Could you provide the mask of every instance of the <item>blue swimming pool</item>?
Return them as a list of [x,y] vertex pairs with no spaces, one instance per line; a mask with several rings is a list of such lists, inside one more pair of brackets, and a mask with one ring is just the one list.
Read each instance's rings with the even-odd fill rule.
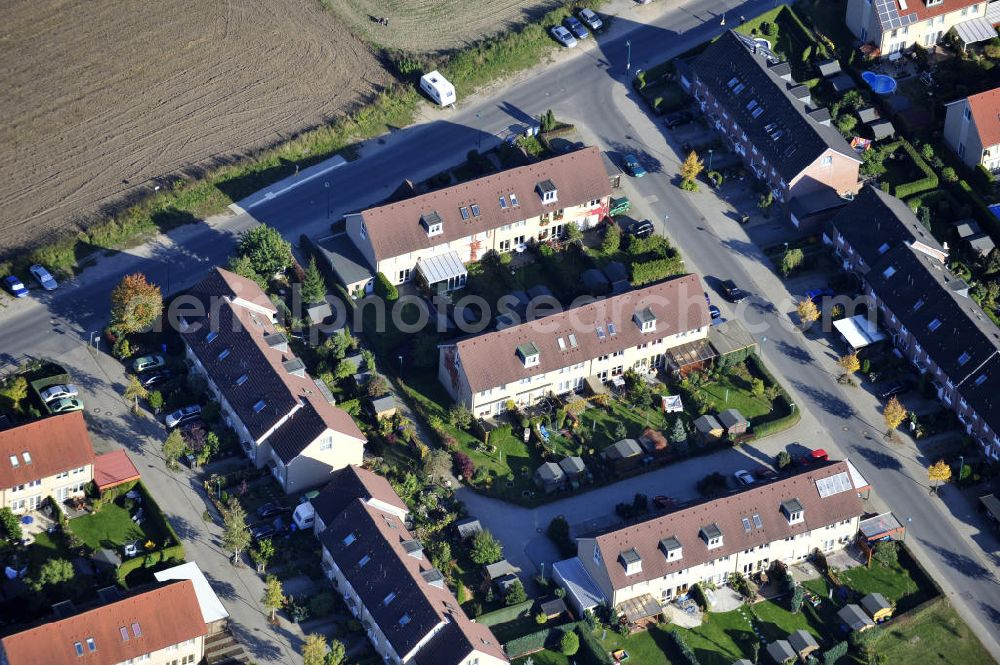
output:
[[888,95],[895,92],[897,85],[896,79],[890,76],[869,71],[864,71],[861,76],[867,85],[878,95]]

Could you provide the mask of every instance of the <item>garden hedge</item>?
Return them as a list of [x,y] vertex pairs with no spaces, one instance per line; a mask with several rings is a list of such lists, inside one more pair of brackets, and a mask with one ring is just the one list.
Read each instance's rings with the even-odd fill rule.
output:
[[909,142],[904,139],[900,141],[901,146],[917,167],[925,176],[919,179],[906,183],[901,183],[895,186],[893,193],[897,198],[906,198],[915,194],[937,188],[939,183],[938,177],[927,163]]
[[127,588],[126,577],[139,568],[148,567],[152,567],[162,562],[168,562],[172,561],[179,564],[184,561],[185,552],[183,546],[179,544],[174,546],[155,551],[145,555],[132,558],[125,561],[117,568],[116,573],[117,582],[122,586]]
[[548,645],[556,646],[563,634],[574,630],[581,622],[574,622],[555,627],[547,628],[513,639],[503,645],[508,658],[515,658],[542,650]]
[[487,626],[491,626],[512,621],[527,614],[531,609],[534,602],[531,598],[521,603],[501,608],[492,612],[483,614],[476,618],[477,623]]
[[679,257],[675,257],[654,259],[649,261],[632,263],[632,282],[634,286],[640,286],[658,281],[670,276],[682,274],[684,271],[683,262]]
[[608,653],[601,645],[588,627],[584,621],[577,626],[576,630],[580,638],[580,648],[577,654],[577,658],[585,665],[614,665],[614,662]]

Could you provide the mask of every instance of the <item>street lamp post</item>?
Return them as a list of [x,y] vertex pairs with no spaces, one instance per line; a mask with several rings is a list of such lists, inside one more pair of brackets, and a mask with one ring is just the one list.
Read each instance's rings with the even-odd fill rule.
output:
[[324,187],[326,191],[327,199],[327,217],[329,221],[331,215],[331,211],[330,184],[328,181],[324,183]]
[[709,164],[708,169],[710,173],[712,170],[713,159],[714,153],[714,149],[710,148],[708,149],[709,157]]
[[627,59],[626,74],[630,73],[631,61],[631,44],[630,40],[626,40],[627,52]]
[[962,472],[964,468],[964,455],[960,455],[960,464],[959,468],[958,477],[956,481],[956,483],[960,483],[962,479]]
[[403,356],[399,354],[398,358],[399,362],[399,372],[400,376],[402,375],[403,361]]

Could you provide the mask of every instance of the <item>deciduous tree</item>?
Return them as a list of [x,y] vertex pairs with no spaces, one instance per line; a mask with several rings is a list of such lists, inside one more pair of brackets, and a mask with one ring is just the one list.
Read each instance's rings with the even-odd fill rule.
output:
[[692,150],[681,165],[680,170],[680,174],[683,181],[687,181],[693,183],[704,169],[704,162],[698,156],[695,151]]
[[815,303],[810,299],[803,299],[797,304],[796,308],[800,321],[807,327],[820,318],[820,313]]
[[329,650],[326,657],[325,665],[341,665],[344,663],[346,656],[346,649],[344,644],[338,640],[332,640],[329,645]]
[[327,658],[328,648],[325,636],[317,633],[313,633],[306,636],[301,646],[302,665],[325,665]]
[[256,547],[250,550],[250,555],[256,566],[258,572],[263,573],[266,569],[267,565],[276,553],[274,545],[270,538],[266,538],[258,541]]
[[940,484],[948,482],[951,478],[952,474],[951,466],[942,459],[930,466],[928,472],[928,477],[930,482],[934,483],[931,489],[936,492]]
[[447,475],[451,467],[451,460],[449,454],[445,451],[441,449],[434,449],[424,458],[422,468],[425,475],[430,479],[439,478]]
[[254,268],[253,262],[249,257],[243,256],[231,256],[228,262],[228,269],[232,272],[238,275],[254,282],[263,289],[266,288],[266,281]]
[[138,399],[146,399],[149,395],[149,391],[144,387],[136,374],[129,375],[128,383],[124,391],[124,396],[125,400],[131,403]]
[[856,352],[852,352],[843,356],[838,359],[838,363],[845,372],[849,374],[853,374],[861,368],[861,364]]
[[146,276],[141,273],[134,273],[124,277],[111,294],[112,305],[110,327],[118,335],[134,333],[147,330],[162,313],[163,302],[160,288],[148,282]]
[[0,388],[0,395],[9,401],[15,411],[20,411],[20,403],[28,396],[28,383],[26,378],[22,375],[17,375],[7,380]]
[[884,418],[890,438],[894,437],[894,432],[907,417],[908,411],[894,395],[887,403],[883,409],[883,414]]
[[246,513],[236,498],[232,497],[223,512],[224,524],[224,531],[222,540],[223,548],[232,554],[233,563],[238,563],[240,555],[249,545],[252,539],[246,520]]
[[493,535],[489,530],[483,529],[474,536],[469,555],[473,562],[480,565],[487,565],[500,561],[503,557],[503,548],[501,544]]
[[802,250],[798,248],[789,248],[784,253],[781,260],[781,264],[780,268],[783,275],[787,276],[802,264],[804,259],[804,255]]
[[283,238],[278,229],[262,224],[245,231],[240,234],[237,247],[237,255],[248,258],[254,271],[265,279],[285,270],[292,264],[291,244]]
[[281,581],[275,575],[269,575],[266,580],[264,593],[260,602],[269,613],[269,617],[272,624],[276,619],[276,612],[285,604],[285,598]]
[[75,574],[72,563],[66,559],[58,558],[47,560],[42,564],[36,577],[29,580],[29,585],[37,592],[49,587],[58,585],[73,579]]

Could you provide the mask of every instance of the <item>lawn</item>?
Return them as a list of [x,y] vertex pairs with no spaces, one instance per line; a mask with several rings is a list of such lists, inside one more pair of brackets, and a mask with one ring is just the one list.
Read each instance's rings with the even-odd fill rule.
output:
[[713,411],[720,412],[733,407],[738,410],[749,420],[768,415],[772,409],[771,402],[765,397],[756,397],[751,394],[745,381],[735,376],[724,374],[717,380],[703,384],[696,389],[709,402]]
[[863,595],[874,592],[880,592],[891,602],[896,604],[898,612],[904,612],[928,600],[935,595],[936,591],[928,580],[916,569],[915,564],[906,561],[907,553],[900,551],[900,565],[892,567],[884,567],[873,563],[872,568],[858,567],[839,573],[842,582]]
[[[514,665],[526,665],[529,661],[535,665],[570,665],[570,659],[562,654],[548,650],[544,650],[521,658],[513,660]],[[575,659],[574,663],[579,661]]]
[[586,410],[579,416],[580,428],[588,437],[588,447],[598,452],[623,438],[638,438],[647,426],[657,430],[664,430],[667,426],[667,420],[661,410],[653,407],[651,401],[644,404],[628,404],[619,400],[612,400],[610,404],[610,412],[600,407],[594,407]]
[[[771,43],[773,51],[788,61],[792,68],[793,78],[797,81],[804,81],[812,77],[811,63],[818,44],[814,36],[801,22],[790,7],[783,5],[748,20],[742,25],[735,28],[737,32],[767,39]],[[761,28],[764,23],[768,23],[773,31],[770,35],[763,32]]]
[[987,665],[995,662],[976,637],[946,601],[942,599],[910,616],[905,616],[891,623],[878,642],[878,652],[885,655],[888,663],[904,663],[908,665]]
[[796,12],[804,18],[811,20],[814,30],[832,40],[839,50],[845,55],[849,52],[853,43],[856,39],[847,27],[844,18],[846,14],[847,0],[802,0],[795,5]]
[[144,520],[145,528],[138,526],[131,518],[128,511],[116,503],[109,503],[96,512],[70,520],[69,527],[86,545],[94,550],[105,548],[120,550],[123,544],[137,540],[144,544],[147,540],[151,540],[159,547],[164,536],[150,529],[152,519]]

